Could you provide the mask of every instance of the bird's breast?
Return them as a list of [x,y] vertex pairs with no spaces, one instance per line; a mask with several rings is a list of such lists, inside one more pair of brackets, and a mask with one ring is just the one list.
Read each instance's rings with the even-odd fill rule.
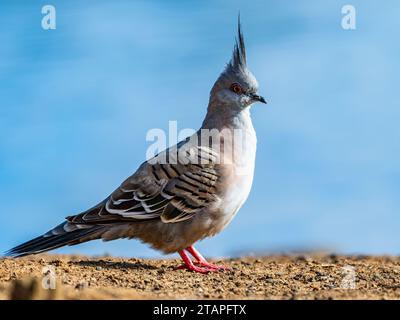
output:
[[254,130],[248,130],[246,138],[241,145],[237,144],[233,144],[233,155],[234,155],[230,164],[222,164],[221,169],[223,172],[219,197],[221,200],[215,214],[214,234],[222,230],[233,218],[248,198],[252,185],[255,167],[256,149],[256,139]]

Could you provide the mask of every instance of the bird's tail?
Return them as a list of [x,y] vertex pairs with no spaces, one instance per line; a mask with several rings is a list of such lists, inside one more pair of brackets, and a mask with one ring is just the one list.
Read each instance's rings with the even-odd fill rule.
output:
[[6,252],[6,256],[16,257],[20,257],[32,254],[37,254],[68,245],[69,246],[100,238],[104,231],[104,226],[99,225],[85,226],[73,225],[68,222],[64,222],[43,235],[33,239],[13,248]]

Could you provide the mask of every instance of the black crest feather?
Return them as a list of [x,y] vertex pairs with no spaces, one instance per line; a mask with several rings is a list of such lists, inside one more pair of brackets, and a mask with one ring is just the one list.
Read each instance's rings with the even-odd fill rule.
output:
[[231,67],[236,68],[245,68],[246,66],[246,53],[244,39],[241,29],[240,15],[239,13],[238,20],[238,35],[236,39],[232,58],[230,64]]

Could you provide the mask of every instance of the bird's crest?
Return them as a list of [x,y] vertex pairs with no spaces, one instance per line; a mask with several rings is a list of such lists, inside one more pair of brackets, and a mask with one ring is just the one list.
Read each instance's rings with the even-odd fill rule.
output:
[[228,66],[231,68],[236,69],[244,69],[246,66],[246,53],[244,39],[241,29],[240,14],[238,17],[238,35],[236,39],[234,48],[232,58]]

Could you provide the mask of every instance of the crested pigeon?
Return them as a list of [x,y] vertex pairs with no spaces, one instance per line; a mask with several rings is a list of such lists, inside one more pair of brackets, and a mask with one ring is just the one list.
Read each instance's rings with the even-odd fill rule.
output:
[[[258,93],[258,82],[247,67],[245,45],[239,18],[238,23],[238,34],[231,59],[212,87],[206,116],[200,129],[190,137],[156,155],[142,164],[135,173],[128,178],[112,193],[104,200],[90,209],[77,215],[68,216],[64,222],[41,236],[13,248],[6,254],[16,257],[40,253],[67,245],[74,245],[95,239],[110,240],[121,238],[138,239],[165,253],[179,253],[185,263],[179,267],[201,273],[222,270],[226,267],[209,263],[193,246],[195,242],[218,233],[229,223],[247,199],[252,185],[256,153],[256,135],[252,124],[249,108],[255,102],[267,103]],[[188,253],[195,259],[189,257]]]

